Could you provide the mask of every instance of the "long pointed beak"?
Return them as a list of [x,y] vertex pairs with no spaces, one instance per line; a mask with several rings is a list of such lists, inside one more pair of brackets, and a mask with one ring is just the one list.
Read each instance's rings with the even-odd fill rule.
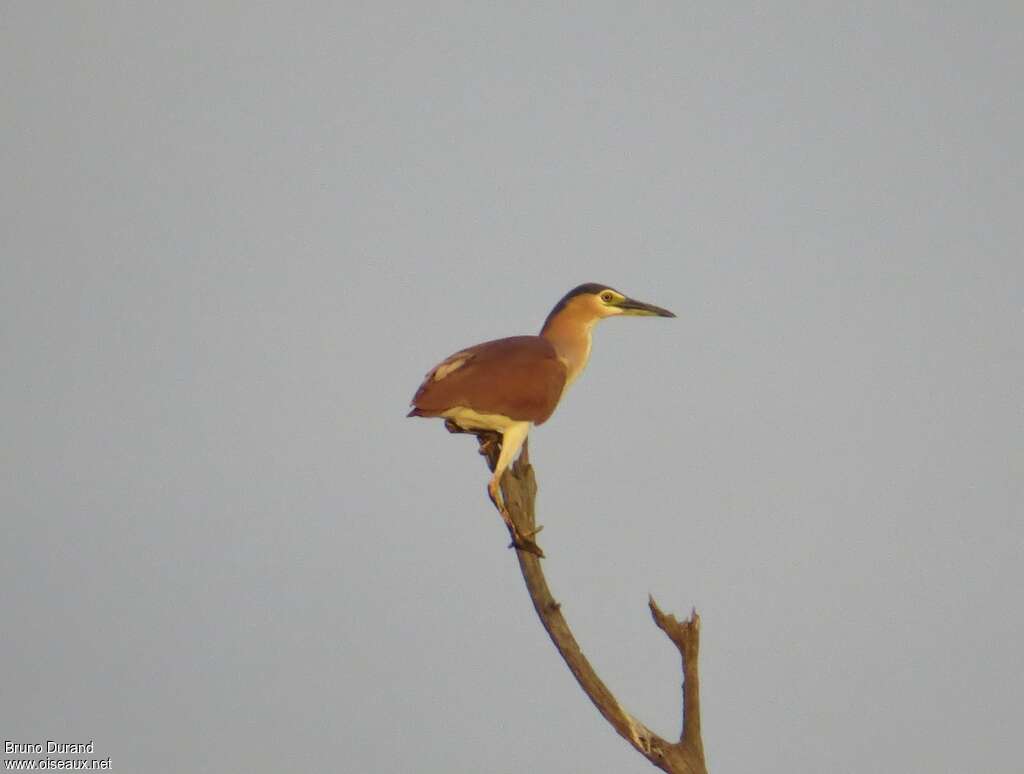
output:
[[673,318],[677,316],[672,312],[666,309],[630,298],[626,298],[617,305],[623,310],[623,315],[636,316],[656,316]]

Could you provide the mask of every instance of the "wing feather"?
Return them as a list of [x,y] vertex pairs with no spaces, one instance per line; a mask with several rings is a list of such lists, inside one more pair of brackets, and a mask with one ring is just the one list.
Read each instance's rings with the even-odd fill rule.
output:
[[480,413],[497,414],[519,421],[530,421],[539,425],[549,418],[557,405],[565,384],[566,370],[549,341],[539,336],[519,336],[486,342],[455,353],[444,360],[429,372],[413,398],[411,416],[438,416],[457,405]]

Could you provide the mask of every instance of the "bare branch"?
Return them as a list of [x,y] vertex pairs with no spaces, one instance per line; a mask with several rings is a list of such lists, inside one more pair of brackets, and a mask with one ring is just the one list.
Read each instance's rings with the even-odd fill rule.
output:
[[[619,734],[655,766],[671,774],[706,774],[700,727],[698,660],[700,620],[695,610],[689,620],[681,622],[661,611],[652,598],[649,603],[654,620],[676,646],[681,655],[684,675],[683,694],[683,729],[679,742],[673,743],[659,736],[625,710],[596,673],[582,652],[546,582],[539,557],[524,550],[517,550],[517,556],[526,586],[538,616],[560,654],[581,687],[598,710]],[[506,505],[517,530],[524,535],[536,534],[535,511],[536,480],[528,456],[528,447],[524,445],[520,458],[503,477],[502,486]],[[493,470],[499,447],[494,434],[479,434],[480,450]]]
[[673,615],[663,613],[653,598],[649,596],[649,606],[656,625],[664,631],[680,652],[684,676],[683,689],[683,720],[680,745],[688,747],[703,761],[703,749],[701,729],[698,664],[699,648],[700,618],[696,611],[692,609],[690,619],[680,622]]

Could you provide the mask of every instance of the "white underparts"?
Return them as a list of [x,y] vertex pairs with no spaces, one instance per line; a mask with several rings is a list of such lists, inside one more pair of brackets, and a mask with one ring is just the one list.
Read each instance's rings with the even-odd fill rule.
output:
[[443,412],[441,416],[453,421],[462,428],[468,430],[487,430],[496,431],[504,434],[511,426],[518,424],[531,424],[527,422],[520,422],[503,415],[481,413],[466,407],[456,406]]
[[514,420],[504,415],[480,413],[468,408],[457,406],[444,412],[440,415],[451,420],[465,430],[487,430],[502,433],[501,451],[494,473],[493,480],[497,481],[515,458],[527,437],[532,425],[530,421]]

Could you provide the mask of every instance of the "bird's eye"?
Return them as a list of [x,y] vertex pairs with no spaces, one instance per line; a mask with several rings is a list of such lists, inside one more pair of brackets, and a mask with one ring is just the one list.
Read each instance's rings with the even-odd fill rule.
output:
[[606,303],[611,303],[614,297],[612,293],[608,292],[604,292],[606,293],[601,294],[601,299]]

